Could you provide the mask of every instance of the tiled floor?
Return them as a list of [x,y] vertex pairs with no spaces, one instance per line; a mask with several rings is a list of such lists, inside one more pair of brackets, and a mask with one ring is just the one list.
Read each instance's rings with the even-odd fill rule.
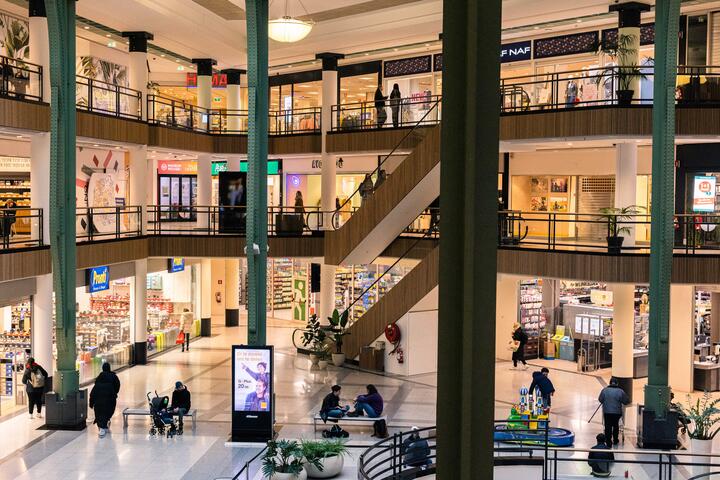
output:
[[[38,431],[41,421],[27,419],[25,412],[0,423],[0,479],[130,479],[147,478],[192,480],[199,479],[231,478],[261,447],[256,446],[230,446],[226,444],[230,428],[230,372],[229,345],[246,341],[245,329],[216,327],[214,337],[200,339],[193,344],[188,354],[174,350],[158,357],[145,366],[132,367],[119,373],[122,385],[117,411],[108,437],[99,439],[94,425],[82,432]],[[412,425],[425,426],[434,425],[436,412],[436,376],[431,374],[405,378],[378,375],[347,368],[312,371],[307,360],[294,354],[290,341],[293,325],[287,320],[272,321],[268,338],[276,347],[276,418],[280,438],[315,438],[311,418],[330,386],[336,383],[343,385],[343,401],[348,403],[370,383],[374,383],[385,397],[391,432],[408,429]],[[552,420],[554,425],[571,429],[576,433],[576,447],[589,447],[602,427],[600,415],[588,422],[597,405],[596,396],[607,380],[607,375],[589,375],[554,369],[550,375],[558,391],[554,398]],[[199,410],[197,431],[188,428],[184,436],[171,439],[148,437],[148,419],[132,418],[128,429],[123,432],[120,412],[123,408],[145,406],[147,391],[169,394],[176,379],[185,382],[192,393],[193,406]],[[511,370],[509,362],[496,363],[496,391],[495,418],[505,418],[521,387],[528,386],[534,366],[527,370]],[[347,459],[343,478],[356,478],[355,467],[359,455],[373,440],[368,427],[349,427],[351,454]],[[581,474],[588,468],[584,462],[565,466],[564,471]],[[630,408],[627,420],[629,432],[634,431],[635,419]],[[254,463],[250,477],[258,477],[258,465]],[[626,448],[632,445],[633,435],[628,434]],[[654,478],[651,474],[634,478]]]

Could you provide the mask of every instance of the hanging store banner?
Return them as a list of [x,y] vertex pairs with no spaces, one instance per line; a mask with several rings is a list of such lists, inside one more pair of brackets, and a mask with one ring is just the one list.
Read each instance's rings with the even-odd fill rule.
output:
[[185,267],[185,262],[184,258],[179,257],[169,258],[168,265],[168,273],[174,273],[184,271]]
[[233,345],[232,350],[232,441],[267,441],[273,437],[273,358],[273,346],[265,346]]
[[715,211],[715,197],[717,180],[715,176],[695,176],[694,179],[693,206],[693,212],[706,212],[711,213]]
[[92,268],[86,270],[87,274],[87,292],[92,293],[107,290],[110,288],[110,281],[109,266],[100,266]]

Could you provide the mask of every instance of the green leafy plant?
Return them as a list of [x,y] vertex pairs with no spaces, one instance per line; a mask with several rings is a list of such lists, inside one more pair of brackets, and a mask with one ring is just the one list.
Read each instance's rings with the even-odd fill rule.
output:
[[713,440],[720,430],[720,399],[712,399],[709,393],[705,392],[702,398],[698,398],[693,405],[690,395],[688,395],[688,405],[686,406],[678,403],[674,404],[681,414],[681,420],[688,434],[691,439],[706,440]]
[[280,473],[285,473],[299,475],[303,470],[302,451],[299,444],[295,441],[285,440],[279,440],[277,441],[269,441],[267,444],[267,449],[262,459],[262,472],[265,477],[270,478],[275,474]]
[[620,208],[612,207],[600,209],[600,218],[606,221],[609,227],[608,237],[618,237],[625,233],[630,234],[630,227],[620,226],[622,223],[633,219],[634,216],[642,212],[643,207],[635,205],[633,205]]
[[343,337],[350,334],[347,331],[348,319],[349,311],[347,310],[340,314],[336,308],[333,312],[331,317],[328,317],[331,327],[331,331],[332,339],[335,344],[337,354],[342,354]]
[[326,332],[322,328],[316,314],[314,314],[309,317],[308,322],[302,336],[302,342],[303,346],[308,347],[315,354],[322,357],[322,354],[327,352],[328,347],[325,343],[327,336]]
[[[610,67],[605,70],[608,75],[613,75],[613,68],[617,68],[616,72],[618,80],[618,90],[630,90],[634,80],[648,78],[634,62],[637,57],[639,52],[636,47],[637,43],[637,35],[631,34],[619,34],[615,46],[601,45],[601,52],[611,57],[615,61],[621,65],[617,67]],[[597,83],[601,82],[604,76],[598,76]],[[626,59],[633,59],[633,62],[627,62]]]
[[301,449],[303,458],[309,463],[318,468],[318,470],[323,471],[322,459],[331,457],[348,455],[348,450],[344,441],[339,439],[337,440],[323,440],[319,441],[311,440],[303,440],[301,443]]

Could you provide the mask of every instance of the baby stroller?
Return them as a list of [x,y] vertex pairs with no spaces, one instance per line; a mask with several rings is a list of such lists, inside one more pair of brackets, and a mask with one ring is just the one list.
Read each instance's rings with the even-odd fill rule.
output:
[[147,396],[151,418],[151,427],[149,432],[152,437],[157,434],[166,435],[168,439],[179,433],[173,415],[168,411],[169,401],[167,396],[160,397],[155,391],[155,397],[151,398],[148,391]]

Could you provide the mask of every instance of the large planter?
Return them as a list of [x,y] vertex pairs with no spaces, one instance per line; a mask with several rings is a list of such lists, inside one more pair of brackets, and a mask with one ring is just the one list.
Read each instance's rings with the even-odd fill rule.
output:
[[619,106],[631,106],[633,97],[634,93],[634,90],[617,90],[616,92]]
[[609,236],[605,239],[607,239],[608,251],[609,254],[618,255],[621,253],[622,245],[625,237],[619,236]]
[[312,367],[317,367],[320,360],[320,358],[319,356],[314,354],[310,354],[309,357],[311,364]]
[[[692,463],[711,463],[712,459],[711,457],[701,455],[708,455],[712,453],[712,440],[691,439],[690,441],[692,453],[697,455],[693,455]],[[709,471],[709,466],[692,466],[692,475],[698,475],[710,472]]]
[[299,474],[281,473],[276,473],[269,477],[269,480],[307,480],[307,473],[304,468]]
[[342,472],[344,465],[344,459],[342,455],[339,455],[320,459],[323,466],[322,472],[313,465],[309,463],[304,464],[307,471],[308,478],[331,478],[337,476]]
[[326,360],[319,360],[318,364],[318,368],[322,370],[323,370],[327,369],[328,365],[328,361]]
[[332,356],[332,361],[335,366],[339,367],[343,366],[345,362],[346,356],[344,353],[333,353]]

